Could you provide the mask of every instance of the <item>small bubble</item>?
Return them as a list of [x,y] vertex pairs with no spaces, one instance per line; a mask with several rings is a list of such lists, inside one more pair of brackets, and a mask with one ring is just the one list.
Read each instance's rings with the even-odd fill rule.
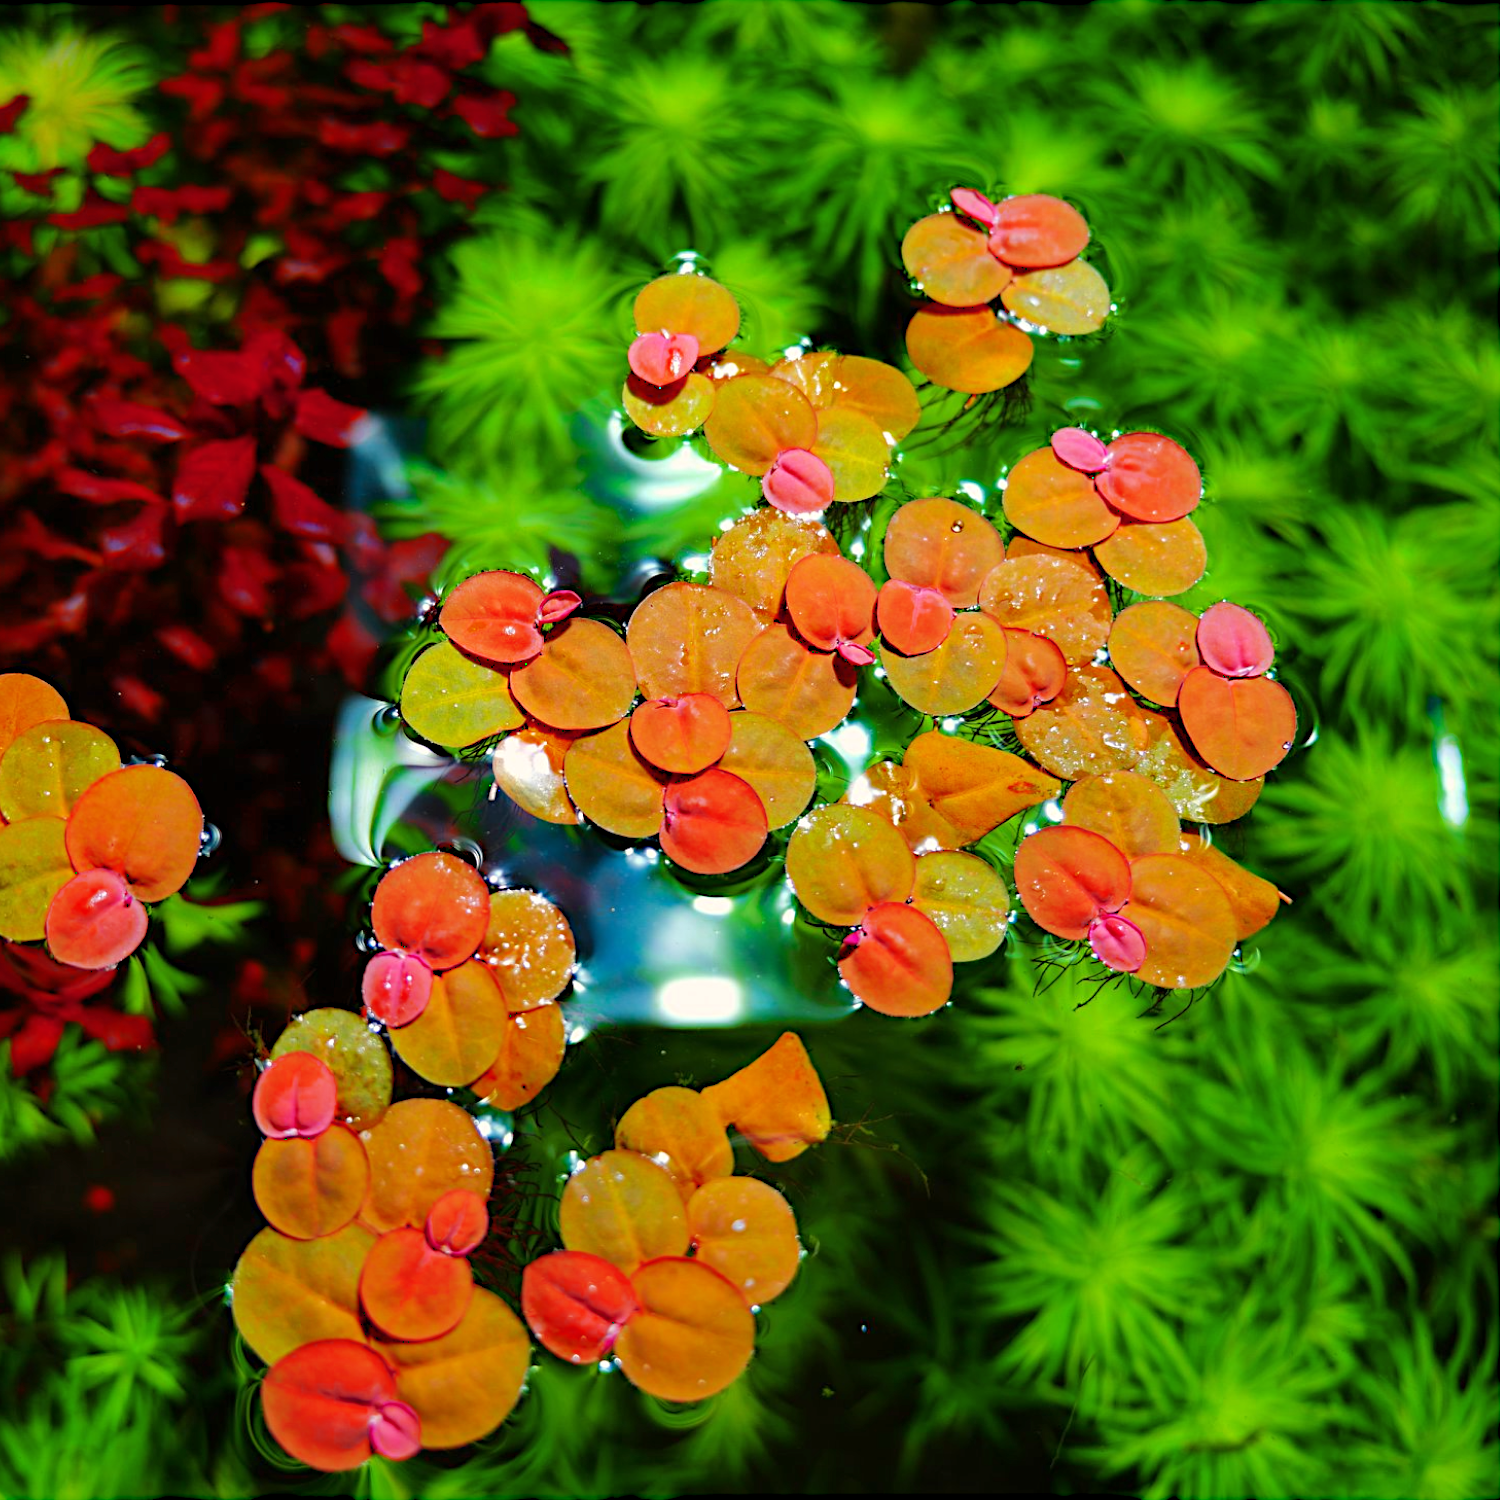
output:
[[354,944],[357,950],[363,954],[370,955],[381,951],[381,945],[372,932],[363,929],[354,936]]
[[383,735],[394,734],[401,724],[401,718],[399,707],[395,704],[387,704],[374,715],[373,725],[376,732]]
[[219,827],[206,821],[199,842],[199,858],[206,858],[215,853],[220,846],[222,836]]

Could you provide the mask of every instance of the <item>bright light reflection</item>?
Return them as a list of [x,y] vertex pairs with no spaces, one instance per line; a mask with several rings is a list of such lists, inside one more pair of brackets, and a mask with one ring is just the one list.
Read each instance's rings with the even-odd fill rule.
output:
[[657,993],[656,1011],[665,1021],[686,1025],[725,1024],[738,1020],[744,1009],[744,991],[736,980],[727,977],[703,975],[677,978],[664,982]]
[[1441,786],[1440,809],[1444,819],[1452,828],[1462,828],[1468,821],[1469,807],[1462,753],[1456,737],[1445,733],[1436,741],[1434,753]]
[[820,737],[822,742],[830,746],[846,763],[853,773],[862,770],[868,758],[872,743],[871,731],[863,724],[850,720]]
[[730,915],[735,907],[732,898],[713,896],[698,896],[693,899],[692,904],[694,910],[705,915],[720,917]]

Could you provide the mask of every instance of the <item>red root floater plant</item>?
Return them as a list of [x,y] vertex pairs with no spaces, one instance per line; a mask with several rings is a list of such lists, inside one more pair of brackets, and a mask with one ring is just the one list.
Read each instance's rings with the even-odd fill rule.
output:
[[[125,766],[113,741],[95,727],[70,719],[65,701],[49,684],[26,674],[0,674],[0,938],[7,941],[9,988],[22,989],[30,978],[60,1002],[27,1021],[13,1043],[12,1066],[20,1073],[51,1056],[65,1020],[78,1020],[91,1034],[99,1032],[100,1017],[77,1011],[77,1004],[103,987],[113,975],[65,978],[57,970],[112,971],[142,945],[149,923],[148,906],[176,893],[190,877],[200,854],[205,823],[196,799],[183,778],[151,762]],[[44,942],[44,955],[8,945]]]

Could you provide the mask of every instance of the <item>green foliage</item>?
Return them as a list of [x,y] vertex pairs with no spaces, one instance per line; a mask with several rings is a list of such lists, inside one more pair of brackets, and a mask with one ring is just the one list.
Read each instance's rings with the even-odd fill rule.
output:
[[44,1097],[38,1095],[29,1079],[16,1077],[9,1065],[10,1042],[0,1043],[0,1162],[26,1155],[38,1148],[70,1141],[86,1145],[94,1140],[103,1122],[142,1110],[151,1085],[151,1060],[108,1051],[103,1042],[84,1037],[77,1026],[66,1027],[48,1069],[49,1084]]

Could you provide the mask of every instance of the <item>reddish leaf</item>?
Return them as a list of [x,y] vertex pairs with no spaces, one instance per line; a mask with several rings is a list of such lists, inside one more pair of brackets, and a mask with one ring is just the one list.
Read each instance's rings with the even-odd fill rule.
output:
[[920,655],[935,650],[948,635],[955,617],[953,607],[937,589],[891,579],[882,586],[878,595],[876,616],[880,634],[886,643],[905,655]]
[[144,938],[147,928],[147,915],[143,904],[132,895],[123,879],[113,871],[93,870],[75,876],[56,893],[47,910],[46,935],[49,952],[59,962],[83,969],[106,969],[116,966],[137,949]]
[[520,128],[508,118],[509,109],[516,103],[516,96],[508,90],[496,90],[486,95],[462,95],[454,102],[453,111],[482,139],[491,139],[518,134]]
[[473,1275],[466,1260],[432,1249],[421,1230],[403,1226],[383,1234],[367,1254],[359,1282],[360,1303],[371,1322],[388,1337],[405,1340],[423,1340],[441,1337],[459,1324],[473,1296]]
[[59,492],[96,504],[112,504],[128,500],[139,500],[154,504],[165,504],[164,498],[148,487],[133,480],[103,477],[76,468],[64,468],[57,473],[52,483]]
[[856,997],[872,1009],[887,1015],[909,1017],[931,1014],[947,1003],[952,989],[952,958],[945,938],[930,917],[909,904],[881,903],[867,909],[858,928],[847,938],[838,963],[840,974]]
[[479,573],[463,581],[444,602],[438,619],[443,630],[460,649],[485,661],[508,665],[527,661],[541,652],[543,641],[538,618],[544,594],[539,585],[526,576],[503,570]]
[[484,1200],[478,1194],[462,1189],[453,1189],[438,1199],[429,1210],[423,1232],[430,1247],[441,1253],[453,1256],[468,1256],[481,1245],[489,1232],[489,1219]]
[[61,229],[73,231],[84,230],[125,222],[130,217],[130,210],[124,205],[114,204],[90,192],[86,197],[83,206],[71,212],[56,212],[46,215],[46,222]]
[[416,954],[437,971],[449,969],[472,957],[486,934],[490,912],[489,891],[475,867],[451,854],[431,851],[406,860],[386,872],[377,887],[371,911],[376,936],[384,948]]
[[188,429],[168,413],[146,405],[115,400],[95,394],[89,401],[96,423],[107,436],[115,438],[139,438],[156,442],[173,442],[188,436]]
[[96,143],[88,153],[87,164],[91,171],[107,176],[122,177],[155,164],[172,147],[172,136],[163,131],[155,135],[145,145],[127,150],[117,150],[102,142]]
[[522,1276],[521,1307],[527,1323],[539,1342],[554,1355],[573,1364],[600,1361],[611,1351],[622,1330],[640,1307],[629,1278],[609,1261],[585,1252],[557,1251],[528,1263]]
[[271,492],[273,522],[281,529],[307,540],[340,543],[348,538],[348,522],[346,516],[317,496],[311,488],[276,466],[261,465],[260,472]]
[[358,428],[368,414],[362,409],[337,401],[320,388],[299,392],[296,400],[294,424],[297,431],[317,442],[337,447],[348,447],[358,434]]
[[1196,628],[1196,644],[1204,664],[1222,676],[1234,678],[1259,676],[1267,672],[1274,661],[1274,646],[1268,630],[1260,619],[1241,606],[1225,601],[1211,606],[1202,616]]
[[1232,780],[1246,782],[1261,776],[1284,760],[1295,738],[1297,721],[1292,697],[1280,684],[1266,677],[1224,678],[1205,665],[1195,668],[1184,677],[1178,696],[1177,709],[1195,750],[1213,770]]
[[1131,866],[1125,855],[1103,836],[1079,827],[1056,825],[1042,829],[1023,840],[1017,850],[1014,873],[1018,893],[1030,916],[1044,929],[1066,939],[1087,938],[1091,923],[1098,917],[1118,911],[1131,896]]
[[661,832],[662,850],[676,863],[698,874],[722,874],[739,868],[754,858],[764,844],[768,828],[766,810],[749,784],[727,771],[711,769],[684,780],[673,780],[664,793]]
[[679,696],[646,700],[636,707],[630,719],[630,738],[637,751],[658,770],[677,775],[693,775],[717,763],[729,746],[733,727],[729,712],[716,697],[706,693],[690,693]]
[[315,1341],[293,1350],[271,1368],[261,1386],[262,1409],[272,1436],[294,1459],[327,1473],[356,1469],[371,1457],[371,1427],[376,1415],[397,1399],[395,1379],[387,1362],[365,1344],[341,1339]]
[[317,1137],[333,1123],[337,1104],[337,1080],[325,1062],[309,1052],[288,1051],[273,1058],[257,1080],[252,1099],[252,1113],[258,1127],[267,1138]]
[[1045,194],[1027,194],[1007,198],[998,205],[988,242],[991,253],[1010,266],[1029,268],[1060,266],[1076,258],[1089,242],[1089,228],[1082,215],[1062,200]]
[[1099,492],[1115,508],[1132,519],[1156,523],[1169,522],[1187,515],[1198,505],[1202,492],[1201,474],[1190,455],[1179,444],[1156,432],[1135,432],[1117,438],[1109,444],[1110,463],[1095,479]]
[[179,521],[229,520],[239,515],[244,507],[255,464],[255,442],[250,435],[206,443],[182,452],[173,483],[172,499]]

